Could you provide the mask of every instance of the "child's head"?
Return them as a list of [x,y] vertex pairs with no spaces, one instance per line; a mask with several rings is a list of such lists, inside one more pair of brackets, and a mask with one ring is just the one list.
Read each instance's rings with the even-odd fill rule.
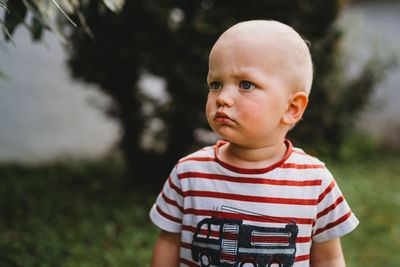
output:
[[207,118],[213,130],[223,137],[234,143],[249,147],[259,147],[283,138],[289,129],[295,125],[301,118],[307,103],[312,81],[312,66],[311,57],[306,43],[290,26],[274,21],[246,21],[235,25],[223,33],[212,48],[209,60],[209,70],[207,81],[210,87],[210,91],[207,103]]

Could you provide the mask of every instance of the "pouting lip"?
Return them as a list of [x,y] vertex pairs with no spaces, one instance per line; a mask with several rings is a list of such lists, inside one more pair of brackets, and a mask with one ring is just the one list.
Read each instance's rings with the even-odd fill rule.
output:
[[232,121],[235,121],[231,118],[225,113],[221,111],[218,111],[215,113],[214,120],[219,119],[228,119]]

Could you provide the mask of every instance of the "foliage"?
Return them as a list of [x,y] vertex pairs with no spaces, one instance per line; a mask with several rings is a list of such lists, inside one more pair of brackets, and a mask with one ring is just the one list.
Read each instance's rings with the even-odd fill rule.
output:
[[[358,113],[366,104],[386,65],[373,57],[356,78],[346,78],[346,70],[342,67],[340,46],[341,32],[335,25],[335,20],[346,5],[346,0],[303,1],[277,0],[249,1],[245,3],[239,0],[221,1],[210,0],[194,1],[142,0],[128,1],[122,6],[123,0],[59,1],[60,10],[70,14],[69,20],[77,23],[79,27],[74,27],[66,20],[53,26],[49,21],[53,13],[47,11],[57,6],[55,0],[7,0],[11,12],[6,14],[5,22],[11,35],[18,24],[28,25],[24,20],[28,9],[39,23],[33,23],[29,26],[36,37],[40,38],[43,27],[51,29],[65,37],[69,50],[69,64],[73,77],[96,85],[113,100],[113,105],[104,112],[117,120],[121,127],[121,147],[132,172],[145,177],[156,177],[157,183],[161,183],[172,166],[178,158],[204,144],[196,134],[197,130],[209,131],[203,111],[207,93],[205,78],[207,73],[208,53],[213,43],[224,30],[236,22],[252,19],[276,19],[292,26],[311,42],[315,73],[315,77],[309,106],[303,120],[289,135],[294,142],[313,146],[317,152],[322,148],[329,153],[336,152],[345,139]],[[165,79],[168,99],[159,100],[148,97],[138,82],[147,72]],[[157,140],[150,149],[143,148],[143,138],[150,133]],[[158,122],[158,129],[153,128]]]
[[[44,30],[46,29],[51,31],[57,35],[61,43],[66,44],[65,35],[61,28],[61,21],[63,17],[72,25],[76,27],[76,23],[72,20],[67,13],[76,15],[80,22],[83,30],[89,35],[93,37],[90,30],[87,25],[84,17],[81,12],[82,1],[76,0],[0,0],[0,26],[4,34],[5,40],[11,41],[14,46],[16,46],[12,36],[19,25],[23,25],[28,30],[29,30],[34,41],[41,41]],[[105,5],[112,11],[117,13],[123,8],[124,0],[104,0]],[[6,79],[7,77],[0,69],[0,79]]]
[[[0,266],[97,266],[148,266],[154,244],[159,230],[149,221],[148,212],[155,198],[155,194],[147,193],[142,190],[126,190],[123,174],[125,166],[119,159],[107,158],[98,162],[57,163],[48,165],[27,167],[10,164],[0,164],[0,230]],[[400,169],[400,154],[379,153],[375,158],[339,162],[326,160],[328,166],[334,175],[352,209],[360,221],[358,229],[341,239],[348,267],[381,266],[397,266],[400,261],[398,236],[400,227],[400,185],[397,180]]]
[[[0,23],[2,27],[6,40],[12,40],[12,36],[16,28],[21,24],[27,28],[31,33],[33,40],[37,41],[41,40],[43,31],[44,29],[48,29],[56,33],[62,42],[65,43],[64,34],[57,23],[58,16],[61,15],[70,23],[74,26],[77,24],[71,19],[67,13],[76,15],[85,31],[90,34],[90,30],[87,26],[85,19],[81,12],[81,8],[84,4],[83,1],[73,0],[2,0],[0,3],[0,7],[5,11],[0,18]],[[104,5],[114,12],[118,12],[123,8],[124,0],[104,0]],[[30,23],[27,21],[29,18],[28,13],[32,14]]]
[[[374,86],[381,76],[377,69],[379,64],[367,64],[359,76],[348,80],[340,63],[340,48],[341,32],[335,25],[335,21],[347,2],[339,0],[313,1],[284,1],[272,0],[243,2],[238,0],[226,1],[205,0],[201,1],[151,1],[139,0],[127,2],[120,14],[116,15],[104,10],[103,5],[97,1],[93,1],[82,11],[96,39],[95,43],[79,29],[71,31],[69,38],[71,47],[69,62],[73,76],[78,79],[99,85],[100,89],[113,99],[114,105],[106,111],[120,122],[122,133],[122,147],[128,161],[135,172],[148,177],[158,177],[160,182],[164,180],[166,174],[177,159],[190,151],[203,145],[195,134],[198,129],[209,130],[203,112],[207,93],[205,80],[208,62],[208,52],[217,38],[226,28],[239,21],[253,19],[276,19],[292,26],[311,42],[311,50],[314,62],[315,78],[309,107],[302,122],[289,135],[294,141],[312,145],[318,148],[323,147],[331,153],[342,143],[357,114],[368,101]],[[168,101],[159,101],[146,97],[138,83],[144,73],[151,73],[165,79],[169,97]],[[141,145],[144,136],[154,121],[161,122],[161,127],[152,132],[158,141],[150,151],[145,149]],[[156,147],[160,141],[164,144],[163,148]]]

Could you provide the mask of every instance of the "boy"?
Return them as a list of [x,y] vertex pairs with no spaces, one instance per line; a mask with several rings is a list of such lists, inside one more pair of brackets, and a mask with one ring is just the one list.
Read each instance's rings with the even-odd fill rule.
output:
[[207,119],[212,129],[226,141],[219,141],[215,146],[204,148],[180,160],[173,169],[150,213],[151,220],[162,229],[154,250],[152,266],[308,266],[345,266],[339,237],[353,230],[358,222],[343,197],[332,176],[321,161],[294,147],[285,137],[288,131],[300,120],[307,105],[313,76],[311,57],[307,46],[302,38],[290,26],[274,21],[260,21],[243,22],[235,25],[222,34],[210,52],[208,77],[209,93],[206,108]]

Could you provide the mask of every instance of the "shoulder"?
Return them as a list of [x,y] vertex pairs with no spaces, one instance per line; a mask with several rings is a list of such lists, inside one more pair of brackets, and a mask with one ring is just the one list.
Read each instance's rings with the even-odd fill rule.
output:
[[306,153],[305,151],[300,148],[296,147],[292,147],[292,152],[288,160],[294,163],[303,164],[317,165],[325,167],[325,163],[318,159],[318,158]]
[[330,172],[327,168],[324,162],[315,157],[308,154],[301,149],[294,146],[290,155],[280,168],[283,169],[291,175],[297,179],[317,179],[321,182],[320,186],[325,187],[331,183],[334,178]]
[[292,147],[292,150],[289,156],[285,161],[283,165],[284,168],[301,170],[316,171],[327,171],[327,169],[324,162],[323,162],[317,158],[306,153],[301,149],[300,148]]

